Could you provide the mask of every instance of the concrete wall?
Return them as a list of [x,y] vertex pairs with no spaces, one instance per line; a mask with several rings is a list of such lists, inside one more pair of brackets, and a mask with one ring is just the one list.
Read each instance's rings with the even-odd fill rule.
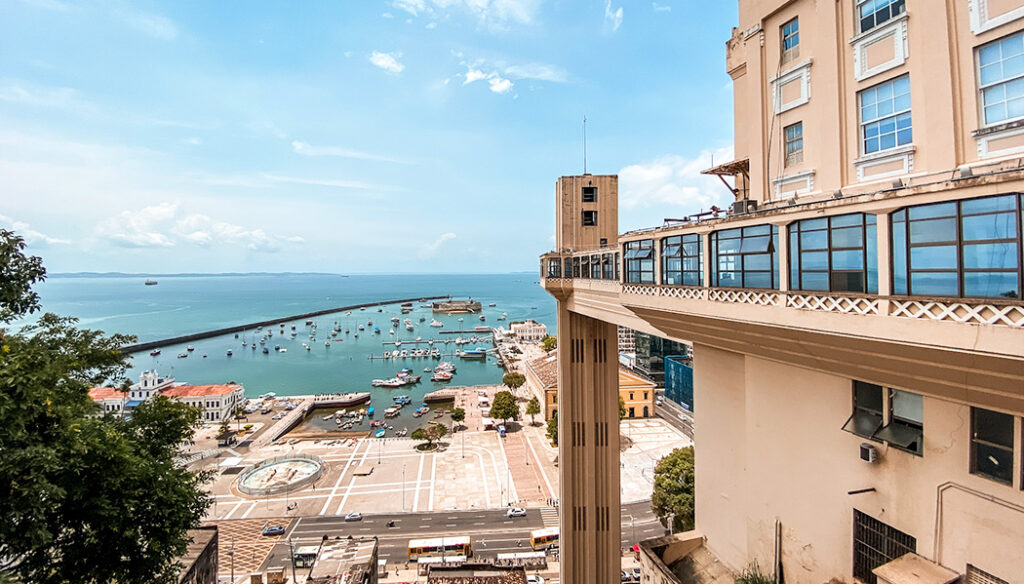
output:
[[[609,247],[614,248],[618,233],[617,197],[618,191],[618,175],[583,175],[561,177],[556,184],[556,250],[588,250],[600,248],[600,239],[605,238]],[[585,187],[597,187],[597,203],[583,203],[581,190]],[[596,226],[583,226],[581,214],[585,211],[597,211],[598,222]]]
[[[761,566],[772,566],[775,520],[782,522],[783,569],[789,581],[824,582],[832,578],[852,582],[853,512],[855,508],[916,538],[918,553],[962,574],[968,562],[1014,584],[1024,584],[1024,495],[1021,491],[1020,411],[1016,420],[1015,485],[1007,486],[969,473],[970,405],[926,396],[924,400],[924,456],[919,456],[877,443],[881,460],[874,465],[859,459],[859,445],[866,440],[840,429],[852,411],[852,381],[847,378],[698,345],[694,349],[701,366],[695,369],[695,392],[702,409],[696,439],[697,526],[708,537],[707,545],[735,570],[756,559]],[[874,487],[874,492],[851,495],[847,492]]]

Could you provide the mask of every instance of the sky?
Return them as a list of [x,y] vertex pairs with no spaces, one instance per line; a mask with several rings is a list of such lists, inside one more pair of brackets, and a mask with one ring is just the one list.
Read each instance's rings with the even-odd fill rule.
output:
[[187,272],[490,273],[538,269],[538,255],[554,247],[554,183],[559,176],[583,172],[582,120],[586,116],[588,172],[620,175],[620,231],[660,225],[662,220],[726,204],[732,197],[717,180],[698,171],[732,157],[732,92],[725,66],[725,44],[736,21],[736,2],[613,0],[355,0],[325,2],[0,0],[0,228],[17,231],[51,272],[108,271],[163,273]]

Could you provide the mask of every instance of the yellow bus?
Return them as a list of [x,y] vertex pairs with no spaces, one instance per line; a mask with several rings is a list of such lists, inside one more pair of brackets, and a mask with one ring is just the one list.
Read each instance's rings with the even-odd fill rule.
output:
[[543,529],[532,531],[530,540],[531,546],[534,550],[545,550],[554,547],[558,547],[559,537],[559,527],[552,527]]
[[452,536],[448,537],[410,540],[408,548],[408,556],[411,561],[421,557],[460,556],[470,557],[472,553],[470,536]]

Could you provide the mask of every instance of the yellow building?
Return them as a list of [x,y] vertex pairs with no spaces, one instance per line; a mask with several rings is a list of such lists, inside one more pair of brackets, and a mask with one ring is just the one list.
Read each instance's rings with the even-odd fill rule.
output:
[[[561,177],[556,185],[556,252],[541,257],[542,284],[558,301],[562,582],[618,582],[618,436],[614,433],[617,325],[693,345],[695,401],[700,418],[696,444],[696,531],[643,549],[644,576],[654,582],[679,581],[679,564],[692,554],[710,555],[735,572],[755,563],[789,582],[948,583],[962,576],[965,582],[1024,584],[1024,286],[1024,4],[1019,0],[739,0],[739,23],[727,43],[727,69],[734,86],[735,160],[706,171],[725,178],[736,201],[725,211],[619,236],[614,216],[584,223],[586,177]],[[614,180],[603,176],[600,202],[614,208]]]
[[[525,370],[529,387],[542,404],[542,413],[545,420],[550,420],[558,410],[558,352],[552,352],[547,355],[533,360],[527,364]],[[655,383],[621,366],[618,373],[619,395],[623,401],[626,412],[624,418],[640,418],[653,417],[655,413]]]

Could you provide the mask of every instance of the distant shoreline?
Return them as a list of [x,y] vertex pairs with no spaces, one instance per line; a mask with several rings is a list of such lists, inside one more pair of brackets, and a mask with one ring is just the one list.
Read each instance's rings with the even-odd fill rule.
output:
[[134,278],[159,277],[164,278],[187,277],[233,277],[256,276],[319,276],[350,277],[345,274],[310,272],[238,272],[216,273],[132,273],[110,272],[71,272],[67,273],[51,273],[46,275],[51,278]]

